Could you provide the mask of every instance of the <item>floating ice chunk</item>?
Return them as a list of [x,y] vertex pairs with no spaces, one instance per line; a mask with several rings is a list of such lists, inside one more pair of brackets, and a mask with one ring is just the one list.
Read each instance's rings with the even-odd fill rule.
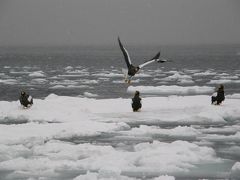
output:
[[58,75],[58,77],[67,78],[71,77],[69,78],[73,77],[71,78],[75,77],[78,77],[89,76],[85,74],[84,75],[82,74],[65,74],[61,75]]
[[189,95],[204,94],[208,94],[214,92],[214,87],[202,86],[189,86],[185,87],[173,85],[174,86],[167,86],[164,85],[160,86],[129,86],[127,90],[127,92],[129,92],[131,93],[136,91],[137,90],[144,94],[152,94],[169,95]]
[[33,72],[28,75],[31,77],[45,77],[45,75],[43,71],[35,71],[37,72]]
[[96,94],[91,93],[87,92],[84,92],[84,96],[89,97],[98,97],[98,95]]
[[54,86],[48,88],[50,89],[63,89],[67,88],[63,85],[56,85]]
[[4,84],[13,85],[18,83],[19,82],[15,79],[0,79],[0,83]]
[[172,143],[168,144],[155,141],[151,144],[147,143],[142,143],[135,146],[135,151],[143,155],[145,152],[148,156],[142,156],[138,161],[138,165],[141,166],[145,166],[155,168],[157,167],[158,169],[163,171],[167,169],[168,172],[177,171],[185,171],[186,173],[187,169],[189,169],[193,168],[195,163],[199,163],[208,162],[217,163],[221,162],[221,159],[217,158],[216,157],[215,151],[211,148],[205,147],[201,147],[194,144],[183,141],[176,141]]
[[115,80],[111,82],[114,82],[112,83],[119,84],[124,84],[125,82],[125,80]]
[[205,134],[223,134],[227,135],[234,134],[238,131],[240,131],[240,127],[238,126],[228,126],[224,127],[213,127],[201,129],[200,131]]
[[109,72],[111,73],[102,73],[92,74],[92,76],[95,76],[100,77],[98,76],[103,77],[124,77],[124,75],[123,74],[115,73]]
[[194,84],[194,81],[190,79],[182,79],[180,80],[179,80],[178,84],[183,84],[181,85],[188,84]]
[[214,72],[213,72],[209,70],[208,71],[196,73],[192,75],[195,76],[208,76],[215,75],[218,73]]
[[68,66],[63,69],[67,70],[72,70],[74,68],[72,66]]
[[25,74],[30,74],[32,72],[22,71],[17,71],[19,72],[15,71],[10,71],[10,74],[20,74],[18,75]]
[[70,70],[72,69],[69,70],[65,73],[74,74],[81,74],[84,73],[82,74],[89,73],[85,70],[81,70],[77,69],[78,70]]
[[40,78],[35,78],[37,79],[32,79],[31,82],[34,83],[40,84],[44,84],[48,82],[48,80]]
[[22,145],[14,145],[10,146],[8,145],[0,144],[0,162],[13,159],[13,158],[22,157],[27,157],[32,153],[29,149]]
[[217,76],[221,77],[222,76],[229,76],[229,74],[224,72],[217,75]]
[[162,175],[164,176],[160,176],[153,179],[151,180],[175,180],[175,177],[166,175]]
[[85,85],[65,85],[67,86],[63,85],[58,85],[50,87],[50,89],[77,89],[80,88],[78,89],[87,88],[91,88],[89,86]]
[[201,71],[198,69],[184,69],[183,71],[187,73],[197,73]]
[[234,143],[232,142],[239,143],[240,141],[240,132],[235,133],[237,134],[231,135],[217,135],[215,134],[211,135],[207,135],[207,136],[202,138],[202,139],[214,142],[229,142],[227,141]]
[[187,80],[185,79],[189,80],[190,79],[191,81],[192,77],[191,76],[183,74],[179,72],[175,72],[174,75],[163,78],[162,80],[171,81],[184,80],[182,79]]
[[[89,171],[84,175],[80,175],[72,180],[141,180],[133,177],[122,176],[120,175],[116,177],[117,176],[113,177],[102,177],[102,174],[90,172]],[[166,180],[175,180],[173,179],[163,179]],[[154,180],[156,179],[152,179],[150,180]],[[166,177],[165,175],[164,177]]]
[[99,173],[98,178],[109,179],[120,179],[121,169],[114,167],[103,167],[98,171]]
[[61,78],[57,76],[53,76],[48,79],[51,79],[56,80]]
[[97,84],[100,82],[97,80],[83,79],[79,81],[83,84]]
[[68,74],[58,75],[60,77],[80,77],[89,76],[90,73],[89,73],[88,69],[80,69],[82,70],[77,69],[73,70],[74,69],[69,69],[65,72]]
[[54,99],[59,97],[59,96],[53,93],[51,94],[49,94],[46,98],[45,96],[45,100],[52,100],[50,99],[54,100]]
[[226,98],[231,99],[240,99],[240,94],[235,93],[231,95],[226,95]]
[[16,126],[12,125],[1,125],[0,130],[1,130],[0,135],[1,135],[0,139],[0,143],[5,144],[24,144],[25,146],[30,143],[34,145],[36,141],[38,145],[39,142],[43,142],[50,139],[70,139],[76,137],[92,137],[97,136],[102,134],[100,133],[105,133],[114,131],[123,130],[126,128],[130,128],[124,123],[108,123],[94,122],[87,120],[83,121],[79,120],[79,122],[63,123],[40,124],[32,123],[23,124]]
[[59,81],[56,81],[50,82],[50,85],[75,85],[78,83],[76,81],[70,80],[63,80]]
[[83,175],[79,175],[79,176],[73,179],[74,180],[99,180],[98,175],[98,173],[92,173],[88,171],[87,174]]
[[[216,164],[221,163],[221,159],[217,158],[213,149],[206,147],[198,146],[192,143],[182,141],[178,141],[171,143],[163,143],[155,141],[152,143],[141,143],[135,146],[133,152],[123,151],[119,151],[109,146],[100,146],[89,144],[82,144],[76,145],[69,143],[51,141],[43,144],[37,144],[31,148],[31,153],[27,154],[33,158],[28,158],[17,157],[0,163],[0,169],[7,171],[7,170],[16,172],[18,177],[56,177],[60,177],[67,173],[71,175],[68,171],[76,170],[74,172],[89,171],[94,171],[94,174],[88,173],[82,176],[78,176],[76,179],[92,177],[100,179],[104,179],[108,178],[113,179],[132,179],[120,175],[127,175],[134,174],[139,177],[150,179],[149,177],[154,177],[163,178],[162,174],[175,174],[179,173],[188,174],[192,177],[191,170],[197,169],[195,165],[199,164],[210,163]],[[166,176],[169,180],[169,178],[173,179],[173,176]]]
[[97,79],[100,79],[98,80],[109,81],[110,78],[102,77],[101,77]]
[[236,162],[233,166],[231,170],[231,177],[234,178],[238,179],[240,176],[240,162]]
[[229,76],[223,75],[225,76],[221,75],[218,75],[214,77],[214,79],[218,79],[222,80],[223,78],[223,80],[228,79],[234,80],[239,79],[239,76],[234,75],[236,76]]
[[239,84],[240,82],[240,80],[235,80],[227,79],[224,79],[220,80],[209,80],[211,81],[206,84],[236,84],[234,83]]
[[184,138],[190,138],[194,139],[195,138],[202,133],[191,127],[183,126],[179,126],[175,128],[171,129],[162,129],[158,127],[154,126],[150,126],[140,125],[140,127],[138,128],[134,128],[130,131],[124,133],[124,134],[133,135],[139,135],[145,137],[145,136],[170,137],[175,137],[183,139]]

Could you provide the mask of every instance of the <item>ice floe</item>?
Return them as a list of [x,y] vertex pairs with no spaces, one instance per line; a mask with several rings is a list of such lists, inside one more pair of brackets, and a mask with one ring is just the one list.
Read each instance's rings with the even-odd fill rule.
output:
[[[123,80],[116,80],[112,81],[113,83],[118,84],[124,84],[128,82],[125,82],[124,78]],[[138,83],[142,80],[138,79],[135,79],[131,80],[131,83]]]
[[97,80],[83,79],[82,79],[78,81],[82,84],[97,84],[100,82]]
[[211,80],[207,83],[210,84],[239,84],[240,82],[240,80],[236,80],[226,79],[222,79],[220,80]]
[[24,71],[10,71],[10,74],[18,74],[19,75],[30,74],[32,72]]
[[163,85],[161,86],[129,86],[127,90],[128,92],[132,93],[136,91],[137,90],[144,94],[151,94],[168,95],[190,95],[205,94],[209,94],[213,92],[214,92],[214,87],[204,86],[178,86],[174,85],[170,86]]
[[57,85],[49,87],[51,89],[78,89],[87,88],[91,88],[89,86],[85,85]]
[[74,68],[72,66],[68,66],[63,69],[67,70],[72,70]]
[[76,81],[70,80],[62,80],[60,81],[61,80],[57,81],[50,82],[50,85],[75,85],[78,83]]
[[48,80],[41,78],[35,78],[37,79],[32,79],[31,82],[34,83],[40,84],[44,84],[48,82]]
[[89,97],[99,97],[97,96],[99,95],[95,94],[88,92],[84,92],[84,96]]
[[[205,95],[191,96],[147,97],[142,98],[143,106],[141,112],[134,113],[131,109],[131,99],[99,99],[59,96],[52,94],[43,99],[35,98],[33,106],[28,109],[22,109],[18,101],[0,101],[0,174],[2,179],[50,179],[54,180],[83,179],[127,179],[131,180],[149,179],[153,180],[166,179],[171,180],[177,178],[187,179],[191,178],[198,179],[227,179],[239,177],[239,162],[225,159],[218,154],[230,155],[234,152],[235,157],[239,156],[239,146],[240,138],[238,122],[240,118],[240,100],[227,98],[221,106],[210,105],[210,96]],[[227,149],[215,150],[213,144],[218,143],[227,143],[232,145]],[[210,128],[206,126],[217,126]],[[84,93],[93,95],[88,92]]]
[[213,72],[209,70],[206,70],[208,71],[195,73],[194,72],[193,76],[210,76],[218,74],[216,73],[218,72]]
[[190,79],[183,79],[179,80],[178,84],[182,85],[189,84],[194,84],[194,81]]
[[45,77],[46,76],[43,71],[36,71],[31,73],[28,75],[31,77]]
[[227,98],[232,99],[240,99],[240,94],[236,93],[235,93],[231,95],[226,95]]
[[92,76],[103,77],[124,77],[124,75],[123,74],[108,72],[104,73],[98,73],[92,74]]
[[136,128],[132,128],[132,130],[131,131],[123,132],[123,134],[130,136],[138,136],[147,137],[164,138],[162,137],[169,138],[169,139],[172,138],[180,139],[184,140],[189,139],[193,140],[197,138],[197,136],[201,135],[201,132],[191,127],[183,126],[179,126],[175,128],[171,129],[163,129],[159,127],[155,126],[152,126],[140,125],[140,127]]
[[161,80],[171,81],[186,80],[190,80],[193,78],[189,75],[187,75],[180,72],[174,72],[174,74],[170,76],[164,78]]
[[4,84],[13,85],[18,83],[19,82],[15,79],[0,79],[0,83]]

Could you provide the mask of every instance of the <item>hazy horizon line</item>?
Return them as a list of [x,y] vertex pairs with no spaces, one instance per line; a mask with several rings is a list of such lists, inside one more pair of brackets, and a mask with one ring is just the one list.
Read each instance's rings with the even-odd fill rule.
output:
[[[117,40],[115,43],[94,44],[61,44],[63,45],[55,44],[45,44],[23,45],[0,45],[0,48],[50,48],[59,47],[59,48],[63,47],[67,48],[76,47],[113,47],[117,45],[118,46]],[[194,46],[231,46],[240,45],[240,42],[232,43],[175,43],[167,43],[163,44],[159,43],[128,43],[124,42],[125,46],[133,47],[140,46]]]

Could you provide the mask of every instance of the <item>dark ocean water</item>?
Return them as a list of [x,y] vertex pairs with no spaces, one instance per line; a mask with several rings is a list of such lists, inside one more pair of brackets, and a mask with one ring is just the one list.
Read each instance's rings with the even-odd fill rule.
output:
[[[59,95],[74,96],[93,96],[97,98],[107,98],[130,97],[131,95],[126,92],[128,85],[123,82],[122,68],[126,67],[123,56],[117,44],[113,46],[77,47],[44,47],[0,48],[0,100],[12,101],[18,99],[19,93],[22,89],[28,92],[35,98],[43,98],[52,93]],[[209,45],[207,46],[127,46],[130,55],[133,63],[137,65],[153,57],[160,49],[163,57],[172,61],[162,64],[154,64],[144,67],[140,74],[145,76],[135,77],[132,86],[159,86],[163,85],[196,86],[194,85],[215,87],[223,80],[228,80],[224,82],[226,94],[240,93],[240,45]],[[191,78],[193,83],[180,83],[181,78],[186,80],[185,75]],[[170,80],[163,79],[177,74],[183,77]],[[214,83],[208,83],[212,80],[218,80]]]

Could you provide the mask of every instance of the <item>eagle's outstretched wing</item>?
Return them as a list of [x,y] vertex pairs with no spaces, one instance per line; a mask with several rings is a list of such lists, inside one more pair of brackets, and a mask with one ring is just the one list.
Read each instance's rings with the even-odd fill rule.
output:
[[141,64],[138,66],[140,69],[145,66],[154,62],[161,62],[160,58],[159,60],[160,54],[160,52],[158,52],[153,58],[149,60],[144,62],[145,63]]
[[118,36],[118,40],[120,48],[124,56],[124,58],[128,68],[130,68],[131,64],[132,65],[129,54],[128,53],[128,52],[123,46],[121,42],[119,37]]

